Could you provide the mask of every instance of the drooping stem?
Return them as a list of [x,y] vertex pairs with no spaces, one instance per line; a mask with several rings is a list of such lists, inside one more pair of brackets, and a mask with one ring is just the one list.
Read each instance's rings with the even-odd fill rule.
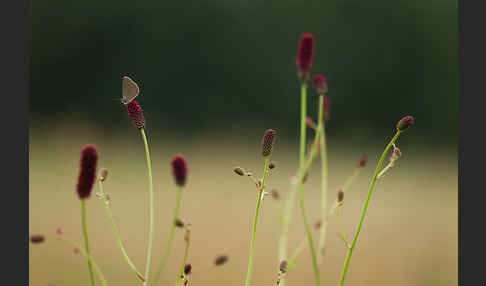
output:
[[[299,182],[303,179],[305,175],[304,171],[305,165],[305,155],[306,129],[305,121],[306,119],[306,105],[307,85],[303,82],[301,89],[301,132],[300,145],[299,176]],[[318,267],[316,255],[311,231],[305,211],[304,192],[304,185],[299,183],[300,203],[301,213],[310,249],[312,260],[316,285],[319,286],[320,284],[320,280]]]
[[177,192],[176,197],[176,203],[173,215],[171,222],[169,235],[168,238],[162,259],[159,265],[152,281],[149,285],[157,285],[157,282],[164,268],[172,247],[173,240],[175,231],[175,222],[178,217],[180,206],[183,191],[183,187],[181,186]]
[[[82,228],[85,245],[85,250],[88,255],[90,254],[89,242],[87,229],[86,208],[86,199],[81,199],[81,208]],[[90,260],[88,258],[88,266],[90,278],[91,285],[94,286],[95,284],[94,276],[92,268],[92,264]]]
[[348,269],[350,260],[362,227],[366,214],[368,206],[378,174],[383,164],[384,159],[390,148],[393,144],[398,138],[401,133],[399,130],[395,135],[388,144],[385,149],[380,158],[376,168],[369,187],[368,194],[363,207],[360,220],[358,225],[350,247],[347,252],[347,255],[345,260],[339,285],[342,286],[344,285],[344,283]]
[[105,208],[112,227],[112,230],[116,241],[119,246],[122,253],[126,261],[131,268],[135,273],[140,280],[145,281],[145,279],[142,274],[138,271],[136,267],[129,257],[124,247],[120,237],[118,229],[114,221],[113,215],[110,206],[110,202],[107,198],[105,193],[104,192],[103,188],[103,184],[101,180],[99,180],[98,179],[101,196],[104,202]]
[[322,145],[320,149],[321,153],[321,215],[322,225],[321,225],[319,241],[319,253],[323,254],[325,244],[325,240],[327,227],[327,191],[328,177],[327,154],[327,148],[325,132],[324,111],[323,107],[324,103],[324,95],[319,95],[319,122],[321,130],[320,135],[320,141]]
[[141,128],[140,130],[144,145],[147,165],[148,178],[149,182],[149,236],[148,241],[146,261],[145,278],[144,285],[146,285],[149,277],[150,269],[152,243],[154,228],[154,211],[153,188],[153,183],[151,166],[151,162],[149,148],[144,128]]
[[82,254],[88,261],[93,267],[97,274],[103,286],[107,286],[108,285],[106,280],[101,270],[90,254],[85,251],[80,245],[70,239],[62,237],[57,238],[62,241],[67,243],[76,249],[79,249]]
[[262,200],[263,200],[265,183],[268,171],[269,159],[268,155],[265,158],[265,164],[263,177],[260,189],[259,189],[257,202],[254,219],[250,245],[249,258],[248,268],[245,282],[245,286],[249,286],[252,272],[253,264],[254,252],[256,233],[257,226],[259,214],[260,209]]

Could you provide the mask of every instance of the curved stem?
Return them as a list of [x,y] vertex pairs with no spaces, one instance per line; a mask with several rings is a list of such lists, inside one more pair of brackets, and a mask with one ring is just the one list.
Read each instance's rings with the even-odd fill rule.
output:
[[249,258],[248,268],[247,273],[245,284],[245,286],[249,286],[250,282],[253,265],[254,250],[256,234],[257,225],[260,207],[263,199],[265,183],[268,171],[269,160],[269,156],[265,157],[265,164],[263,177],[261,186],[259,191],[254,219],[253,225],[253,229],[251,239]]
[[165,264],[170,253],[172,246],[175,230],[175,222],[178,217],[183,190],[183,186],[182,188],[181,186],[176,195],[176,204],[171,222],[171,225],[167,243],[166,246],[162,259],[159,265],[152,281],[149,285],[158,285],[156,284],[165,266]]
[[344,283],[348,269],[350,260],[362,227],[366,214],[368,206],[378,174],[383,163],[384,159],[390,148],[397,139],[402,132],[398,131],[388,144],[385,149],[380,158],[371,181],[369,188],[368,195],[364,204],[359,223],[354,236],[353,240],[349,249],[345,260],[341,277],[340,282],[340,286],[344,285]]
[[104,202],[105,208],[111,224],[113,233],[116,241],[119,246],[122,253],[126,261],[137,276],[137,277],[143,281],[145,281],[145,279],[142,274],[138,271],[136,267],[127,254],[120,237],[118,229],[114,221],[111,209],[109,204],[109,200],[107,199],[103,189],[103,184],[101,180],[99,180],[98,179],[101,196]]
[[[86,208],[86,199],[81,199],[81,212],[82,224],[82,228],[85,244],[85,250],[88,256],[90,252],[88,235],[87,230]],[[91,262],[88,258],[88,266],[90,278],[91,285],[94,286],[95,284],[94,276]]]
[[71,245],[74,249],[79,249],[82,254],[88,261],[91,264],[98,275],[103,286],[107,286],[108,285],[101,270],[94,260],[91,255],[84,250],[80,245],[73,241],[69,239],[61,237],[58,238],[58,239]]
[[146,285],[149,277],[150,269],[151,255],[152,241],[154,229],[154,211],[153,188],[153,182],[152,177],[151,162],[149,149],[147,140],[144,127],[140,129],[140,130],[144,145],[147,165],[148,178],[149,182],[149,234],[147,252],[146,264],[146,268],[144,277],[146,279],[143,284]]
[[325,132],[324,112],[323,107],[324,99],[324,95],[319,95],[319,123],[321,128],[320,137],[320,141],[322,145],[320,149],[321,151],[321,208],[322,222],[319,240],[319,253],[323,254],[325,244],[325,240],[327,227],[327,185],[328,179],[327,156],[327,148]]

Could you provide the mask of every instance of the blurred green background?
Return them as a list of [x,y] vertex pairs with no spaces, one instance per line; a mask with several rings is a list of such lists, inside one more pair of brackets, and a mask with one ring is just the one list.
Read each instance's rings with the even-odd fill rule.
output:
[[[312,73],[323,73],[328,79],[331,115],[327,125],[330,170],[329,195],[332,199],[362,154],[368,154],[369,163],[345,198],[343,228],[351,236],[358,221],[370,177],[386,142],[393,136],[396,122],[405,115],[413,115],[417,123],[398,140],[403,156],[389,174],[378,182],[350,268],[347,285],[446,285],[457,285],[457,174],[458,80],[457,1],[366,1],[224,1],[220,0],[174,1],[53,1],[31,1],[31,65],[29,191],[29,233],[45,233],[49,237],[44,245],[31,245],[29,259],[30,286],[88,285],[86,262],[68,247],[54,240],[56,227],[62,226],[65,234],[82,243],[79,202],[74,192],[78,170],[79,150],[84,144],[94,143],[100,148],[100,167],[108,167],[111,173],[105,189],[111,194],[113,212],[128,252],[139,269],[144,269],[148,222],[147,184],[143,148],[138,134],[129,121],[123,106],[115,100],[121,98],[121,77],[128,74],[140,85],[141,93],[138,99],[144,110],[153,159],[156,211],[153,268],[157,265],[166,239],[175,193],[169,162],[172,155],[181,152],[188,158],[190,174],[180,214],[193,222],[193,244],[189,258],[194,268],[192,285],[242,285],[246,273],[251,222],[253,217],[256,194],[250,180],[233,175],[231,169],[238,164],[258,175],[263,165],[259,145],[264,129],[277,129],[277,139],[273,157],[278,165],[268,182],[271,188],[278,188],[284,200],[289,188],[289,176],[295,172],[297,161],[300,94],[296,75],[295,58],[299,37],[304,32],[313,32],[316,42]],[[89,228],[94,256],[112,285],[138,285],[115,243],[101,202],[94,195],[88,203]],[[278,212],[283,201],[264,201],[257,240],[253,285],[274,285],[277,273]],[[321,266],[322,285],[337,285],[345,253],[334,218],[329,221],[328,250]],[[319,160],[306,183],[306,211],[312,220],[317,219],[320,209]],[[288,275],[288,286],[313,283],[310,255],[306,248],[295,270]],[[172,285],[183,253],[182,233],[178,233],[170,260],[160,285]],[[290,233],[290,252],[301,241],[304,233],[297,205]],[[229,263],[218,269],[211,264],[215,256],[223,253],[230,255]],[[308,99],[309,115],[315,117],[317,97],[311,88]]]

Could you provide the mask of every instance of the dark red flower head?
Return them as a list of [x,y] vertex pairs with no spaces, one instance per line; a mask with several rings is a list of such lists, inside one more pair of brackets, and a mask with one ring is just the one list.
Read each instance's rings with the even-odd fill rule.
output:
[[95,181],[96,175],[96,167],[98,159],[98,151],[96,147],[92,144],[88,144],[82,148],[81,153],[80,166],[80,170],[78,178],[77,188],[77,192],[80,199],[89,198]]
[[172,160],[172,165],[174,178],[177,185],[181,187],[185,185],[187,174],[187,166],[186,161],[182,155],[175,155]]
[[320,74],[318,74],[314,76],[313,81],[313,85],[316,90],[317,93],[321,95],[324,95],[327,91],[327,82],[326,78],[322,75]]
[[276,133],[276,131],[272,129],[268,129],[265,133],[262,140],[262,153],[264,157],[270,156],[270,154],[271,154],[274,142]]
[[298,75],[300,79],[306,81],[309,79],[311,66],[312,66],[312,61],[314,45],[314,36],[310,33],[305,33],[301,36],[298,48],[296,63],[298,70]]
[[127,112],[129,117],[136,128],[140,129],[145,127],[145,120],[142,109],[138,102],[134,101],[132,101],[127,104],[126,105]]
[[404,116],[397,124],[397,130],[404,132],[402,131],[404,131],[414,124],[414,118],[411,116]]

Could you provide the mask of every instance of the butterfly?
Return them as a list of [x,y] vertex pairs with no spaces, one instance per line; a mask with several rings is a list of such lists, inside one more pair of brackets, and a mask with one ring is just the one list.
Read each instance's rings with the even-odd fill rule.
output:
[[139,94],[139,88],[137,84],[130,78],[127,76],[123,76],[122,81],[122,97],[121,102],[125,105],[129,103],[135,99]]

